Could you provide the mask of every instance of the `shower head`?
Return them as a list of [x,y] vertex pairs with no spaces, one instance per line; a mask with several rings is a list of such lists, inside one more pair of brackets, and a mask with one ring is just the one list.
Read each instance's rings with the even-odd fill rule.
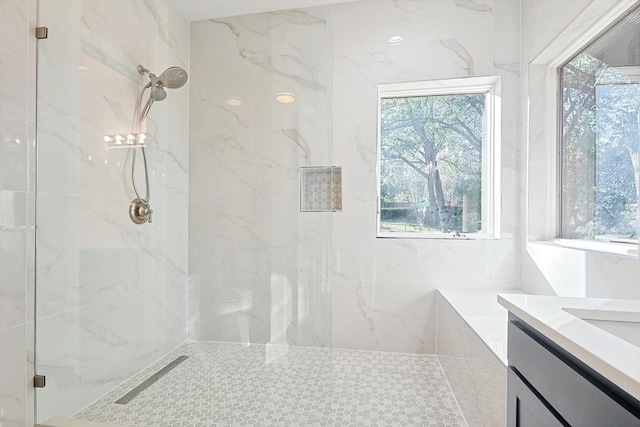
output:
[[170,67],[166,70],[158,77],[147,69],[141,65],[138,65],[138,71],[140,75],[147,74],[149,77],[153,92],[153,87],[169,88],[173,89],[182,87],[187,82],[188,76],[185,70],[176,66]]
[[[150,80],[144,87],[139,97],[137,111],[140,111],[138,118],[139,122],[145,119],[153,103],[159,101],[166,99],[167,95],[165,88],[175,89],[183,86],[187,83],[188,76],[185,70],[180,67],[174,66],[169,68],[162,73],[159,77],[146,68],[139,64],[137,68],[140,75],[147,74]],[[142,98],[145,90],[150,89],[149,97],[143,109],[142,107]]]
[[175,66],[169,68],[162,73],[158,79],[163,83],[164,87],[170,88],[172,89],[181,87],[187,82],[188,76],[185,70],[179,67]]

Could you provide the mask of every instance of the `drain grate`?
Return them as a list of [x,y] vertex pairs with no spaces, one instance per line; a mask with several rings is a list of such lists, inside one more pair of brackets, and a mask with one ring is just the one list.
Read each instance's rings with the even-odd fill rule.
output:
[[187,356],[179,356],[164,367],[127,393],[118,400],[113,403],[118,404],[127,404],[142,392],[148,388],[176,367],[181,363],[189,357]]

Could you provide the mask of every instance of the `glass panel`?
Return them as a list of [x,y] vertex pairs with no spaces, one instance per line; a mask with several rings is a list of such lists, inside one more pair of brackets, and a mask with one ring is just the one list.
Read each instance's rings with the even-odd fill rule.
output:
[[634,11],[590,46],[567,63],[561,70],[562,90],[562,201],[561,236],[565,238],[607,241],[636,244],[640,212],[637,205],[640,198],[640,121],[640,32],[637,28],[640,12]]
[[485,93],[457,95],[437,95],[381,99],[380,208],[380,233],[395,233],[438,234],[443,233],[476,233],[482,231],[482,156],[485,131]]
[[[154,104],[142,126],[148,137],[147,159],[153,222],[139,226],[129,219],[129,205],[136,196],[131,185],[132,149],[111,149],[104,139],[106,135],[136,133],[135,107],[140,93],[150,77],[137,73],[138,61],[159,75],[171,65],[188,69],[188,36],[186,23],[176,20],[160,21],[160,17],[170,17],[169,5],[162,2],[143,4],[126,0],[39,0],[38,5],[38,24],[49,28],[48,39],[38,43],[38,125],[36,305],[36,364],[38,373],[47,377],[46,388],[37,390],[37,419],[42,422],[53,417],[71,416],[186,340],[188,175],[188,87],[167,89],[167,99]],[[144,169],[139,148],[135,174],[139,192],[145,194]]]
[[[332,6],[309,8],[300,13],[266,13],[189,23],[176,12],[170,1],[94,0],[38,0],[38,24],[49,28],[49,38],[38,46],[38,130],[36,368],[47,380],[46,388],[37,390],[37,421],[72,418],[128,425],[153,425],[181,414],[164,412],[168,408],[194,413],[206,391],[220,393],[205,403],[223,415],[237,410],[223,402],[228,395],[255,396],[258,407],[282,396],[260,390],[281,390],[304,364],[313,371],[291,396],[308,396],[311,415],[323,420],[330,416],[332,379],[331,350],[331,264],[332,212],[300,212],[300,167],[332,165]],[[181,355],[188,357],[126,406],[112,403]],[[237,47],[237,39],[209,36],[238,26],[249,29],[247,56],[228,57]],[[150,223],[136,224],[129,214],[148,214],[142,209],[153,209]],[[188,74],[187,86],[176,85],[177,70],[168,67],[182,67]],[[148,165],[149,193],[147,197],[143,159]],[[285,91],[289,94],[284,104],[273,95]],[[131,207],[134,198],[146,202]]]

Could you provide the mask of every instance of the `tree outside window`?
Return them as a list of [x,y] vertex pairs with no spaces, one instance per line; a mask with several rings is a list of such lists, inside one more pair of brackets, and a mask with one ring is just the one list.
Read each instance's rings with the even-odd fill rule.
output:
[[[560,70],[561,92],[561,217],[560,236],[567,239],[599,240],[623,243],[637,243],[637,231],[640,224],[640,212],[638,205],[640,193],[640,36],[635,28],[635,18],[628,16],[591,45],[568,61]],[[636,10],[632,15],[640,16]]]
[[463,79],[457,79],[452,87],[421,91],[419,86],[407,91],[381,90],[379,118],[379,235],[386,237],[455,237],[486,233],[490,221],[484,224],[487,212],[495,207],[483,206],[490,201],[483,192],[492,192],[490,185],[493,175],[488,172],[493,145],[492,136],[494,132],[492,119],[495,115],[492,100],[494,95],[493,86],[472,87]]

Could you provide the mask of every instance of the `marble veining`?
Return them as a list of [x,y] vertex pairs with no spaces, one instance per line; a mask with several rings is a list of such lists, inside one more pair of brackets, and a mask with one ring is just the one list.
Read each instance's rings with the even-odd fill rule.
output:
[[485,3],[475,0],[454,0],[455,4],[460,7],[476,11],[483,12],[491,12],[494,10],[490,6]]
[[471,55],[459,41],[455,39],[446,39],[439,42],[446,48],[454,52],[465,64],[465,68],[469,76],[470,75],[474,75],[473,59]]

